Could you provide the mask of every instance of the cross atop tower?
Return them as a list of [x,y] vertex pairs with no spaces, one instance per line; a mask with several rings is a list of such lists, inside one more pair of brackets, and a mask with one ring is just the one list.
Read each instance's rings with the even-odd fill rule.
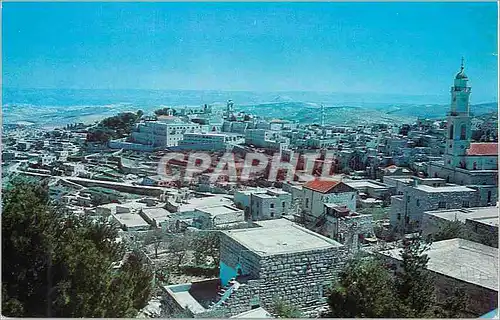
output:
[[464,69],[464,58],[462,55],[461,62],[461,71],[465,70]]

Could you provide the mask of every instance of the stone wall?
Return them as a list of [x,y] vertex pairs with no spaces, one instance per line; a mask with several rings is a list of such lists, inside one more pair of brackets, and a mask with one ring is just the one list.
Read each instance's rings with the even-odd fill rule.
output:
[[188,314],[193,315],[193,313],[189,311],[189,309],[184,307],[175,299],[174,295],[171,290],[165,286],[161,286],[163,292],[161,302],[161,313],[167,317],[170,317],[179,315]]
[[[467,310],[471,318],[477,317],[498,307],[498,291],[493,290],[471,283],[467,282],[428,270],[432,277],[434,282],[438,302],[443,302],[453,294],[454,289],[462,288],[465,292],[467,297]],[[402,270],[402,261],[379,254],[378,256],[387,263],[394,265],[395,270]]]
[[223,312],[225,316],[233,316],[246,311],[250,310],[254,307],[261,306],[265,308],[266,304],[260,299],[260,293],[263,286],[264,282],[263,280],[250,280],[246,283],[241,284],[239,288],[230,295],[227,299],[221,306],[216,308],[214,311]]
[[[228,310],[229,315],[234,315],[248,310],[257,305],[261,306],[267,309],[272,309],[274,302],[278,299],[300,308],[307,308],[324,305],[326,301],[324,297],[324,288],[330,285],[347,260],[347,250],[344,246],[335,248],[258,257],[242,253],[245,257],[239,258],[244,270],[248,268],[260,268],[249,273],[258,275],[258,279],[250,280],[243,284],[226,300],[222,307]],[[221,250],[221,261],[229,265],[235,266],[238,262],[235,256],[239,249],[236,243],[230,244],[225,241],[221,241],[228,250]],[[260,260],[255,261],[256,257]]]
[[[468,191],[446,192],[428,192],[412,187],[408,187],[402,197],[391,197],[391,207],[390,216],[391,226],[399,229],[406,223],[406,231],[415,231],[421,229],[422,221],[424,212],[443,209],[459,209],[463,207],[474,207],[478,206],[477,199],[478,192],[474,190]],[[405,221],[405,216],[408,216],[408,221]],[[440,203],[444,204],[444,207],[440,207]]]
[[[227,266],[235,270],[239,267],[241,267],[243,275],[248,275],[256,279],[259,277],[260,265],[260,260],[259,256],[255,253],[249,250],[242,245],[232,239],[222,231],[220,241],[220,254],[221,252],[220,261],[222,262]],[[221,285],[225,285],[224,283]]]
[[467,170],[459,168],[449,168],[440,163],[432,162],[428,166],[428,173],[429,177],[439,177],[447,180],[452,183],[455,183],[463,185],[498,185],[498,174],[494,172]]
[[332,248],[273,255],[259,255],[249,250],[223,233],[221,237],[221,264],[233,269],[241,268],[244,276],[250,279],[246,281],[228,297],[220,308],[226,309],[229,315],[234,315],[249,310],[257,305],[271,310],[276,298],[292,305],[302,308],[307,308],[324,305],[325,301],[323,296],[324,287],[330,285],[344,265],[347,259],[348,252],[346,247],[342,246]]
[[347,254],[346,248],[344,246],[335,248],[270,256],[262,258],[261,265],[261,279],[265,280],[263,287],[261,289],[260,298],[267,304],[272,304],[275,299],[279,298],[284,301],[293,305],[301,308],[313,305],[321,305],[323,297],[323,288],[332,282],[345,263]]
[[358,247],[359,236],[362,235],[366,237],[374,235],[373,226],[373,222],[372,215],[366,214],[357,216],[347,217],[339,219],[338,233],[336,239],[343,244],[349,243],[353,248]]
[[438,301],[443,301],[448,298],[453,294],[453,289],[462,288],[466,293],[468,300],[467,307],[467,311],[471,314],[471,318],[480,316],[498,307],[498,293],[499,292],[470,283],[461,281],[457,279],[445,276],[445,275],[433,273],[435,280]]

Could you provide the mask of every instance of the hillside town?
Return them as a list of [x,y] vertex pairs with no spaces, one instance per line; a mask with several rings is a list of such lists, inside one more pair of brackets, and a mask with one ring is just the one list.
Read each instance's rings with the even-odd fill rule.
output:
[[324,121],[308,125],[277,119],[266,119],[238,111],[237,102],[230,101],[221,113],[201,101],[201,107],[161,107],[150,115],[140,110],[117,115],[92,124],[74,123],[55,129],[18,125],[4,126],[2,148],[2,177],[4,184],[20,175],[46,182],[51,196],[70,212],[119,229],[117,241],[142,253],[153,270],[153,295],[140,317],[209,317],[264,318],[279,317],[272,311],[277,298],[299,309],[303,317],[319,317],[329,313],[327,290],[352,257],[377,256],[396,270],[401,264],[403,242],[414,237],[430,238],[443,232],[444,226],[460,226],[463,235],[434,240],[429,247],[427,270],[435,277],[438,299],[446,299],[448,287],[465,287],[468,316],[478,317],[498,308],[498,133],[496,117],[475,117],[469,110],[470,88],[463,64],[451,83],[449,111],[439,119],[418,119],[415,123],[373,124],[353,127],[330,125]]

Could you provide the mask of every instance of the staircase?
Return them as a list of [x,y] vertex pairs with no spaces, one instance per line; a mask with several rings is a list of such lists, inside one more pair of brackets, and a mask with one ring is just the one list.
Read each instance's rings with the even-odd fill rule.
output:
[[313,230],[323,225],[326,221],[326,214],[323,214],[321,215],[310,223],[310,225],[306,228],[312,230]]
[[212,310],[220,306],[221,306],[225,305],[227,300],[231,295],[231,294],[239,288],[240,284],[241,283],[237,282],[235,278],[232,278],[228,283],[227,285],[221,288],[217,294],[218,295],[218,299],[216,302],[212,302],[209,307],[209,310]]

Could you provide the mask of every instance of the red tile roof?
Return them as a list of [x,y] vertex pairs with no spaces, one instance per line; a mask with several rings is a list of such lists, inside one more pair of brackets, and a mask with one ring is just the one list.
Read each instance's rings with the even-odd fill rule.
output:
[[317,179],[308,182],[304,184],[304,187],[321,193],[327,193],[340,183],[342,183],[340,181],[330,180],[323,180]]
[[498,143],[471,143],[469,148],[467,151],[467,155],[475,156],[484,155],[498,155]]

